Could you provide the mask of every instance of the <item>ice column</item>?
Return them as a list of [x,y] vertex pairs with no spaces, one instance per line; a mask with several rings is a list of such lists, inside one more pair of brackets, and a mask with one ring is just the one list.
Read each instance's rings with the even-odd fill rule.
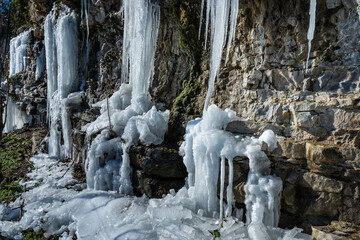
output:
[[30,33],[31,29],[27,31],[22,33],[10,41],[10,63],[9,76],[11,76],[22,71],[26,69],[26,63],[25,58],[27,54],[27,48],[29,40]]
[[[244,156],[249,158],[250,166],[249,178],[245,188],[246,194],[247,218],[249,223],[255,223],[252,225],[276,226],[279,220],[280,194],[282,190],[282,183],[279,177],[269,176],[270,170],[270,162],[262,149],[265,145],[269,151],[273,151],[276,147],[276,135],[270,130],[264,132],[258,139],[249,137],[241,138],[223,130],[228,123],[237,119],[235,113],[228,109],[224,111],[212,104],[205,113],[202,119],[193,120],[188,123],[184,142],[181,146],[180,151],[184,158],[184,163],[188,172],[188,184],[191,190],[197,209],[203,209],[207,215],[214,216],[214,212],[220,212],[220,218],[224,216],[230,216],[232,213],[232,193],[233,171],[233,158],[236,156]],[[225,161],[228,160],[229,171],[227,193],[227,207],[224,214],[223,206],[225,174]],[[217,190],[219,171],[220,169],[220,202],[218,205]]]
[[48,80],[48,117],[50,125],[49,152],[50,156],[60,157],[60,137],[61,139],[60,127],[61,125],[63,135],[64,145],[64,156],[71,157],[72,151],[72,142],[70,117],[66,107],[66,99],[69,94],[77,89],[78,85],[77,75],[78,59],[77,34],[77,22],[75,13],[70,11],[70,9],[64,5],[61,5],[61,13],[55,21],[54,9],[47,17],[45,23],[45,37],[46,61]]
[[[230,200],[225,215],[231,215],[232,209],[232,183],[233,179],[232,168],[232,161],[236,154],[235,148],[236,146],[236,138],[231,134],[224,131],[228,123],[234,120],[238,119],[233,111],[228,109],[224,111],[212,104],[204,114],[203,119],[197,119],[189,122],[186,129],[185,140],[180,148],[180,153],[183,157],[188,173],[188,183],[189,187],[194,189],[194,193],[193,198],[196,204],[197,209],[203,209],[207,215],[212,215],[219,210],[220,205],[220,217],[223,217],[223,195],[225,176],[225,160],[227,159],[230,167],[229,172],[229,184],[227,190],[227,199]],[[217,188],[219,169],[221,169],[221,180],[220,203],[218,205],[217,192]],[[218,164],[221,159],[221,165]]]
[[307,36],[308,42],[308,53],[306,63],[306,68],[305,66],[306,72],[308,69],[309,61],[311,50],[311,43],[313,39],[314,35],[315,28],[316,12],[316,7],[317,1],[315,0],[311,0],[310,4],[310,8],[309,12],[310,16],[309,25]]
[[45,51],[43,46],[40,53],[40,54],[37,58],[36,62],[36,66],[35,79],[37,81],[40,79],[45,69]]
[[[205,49],[207,45],[208,28],[210,19],[211,16],[211,40],[210,73],[207,93],[204,108],[204,112],[207,110],[214,86],[216,78],[218,74],[220,68],[222,57],[222,53],[225,46],[226,39],[228,34],[228,23],[230,17],[230,29],[229,36],[227,42],[227,47],[226,62],[227,60],[233,38],[234,40],[237,21],[238,10],[239,4],[239,0],[207,0],[206,13],[205,40]],[[202,1],[202,11],[204,7],[204,1]],[[202,21],[202,12],[201,14],[201,23]],[[200,28],[201,31],[201,25]]]
[[[7,108],[7,119],[5,127],[3,130],[4,133],[10,132],[16,129],[19,129],[23,127],[28,121],[28,117],[25,112],[20,109],[12,99],[13,98],[9,97]],[[5,113],[3,113],[3,120],[5,117]]]
[[148,90],[150,84],[153,76],[154,64],[154,59],[159,26],[160,22],[160,7],[148,0],[126,0],[124,3],[124,24],[123,47],[122,72],[122,82],[129,82],[132,87],[132,101],[142,95],[149,95]]
[[60,133],[58,130],[58,117],[60,114],[60,105],[55,103],[59,102],[58,95],[53,94],[58,90],[57,73],[57,53],[56,49],[55,26],[56,22],[55,17],[52,10],[46,18],[44,28],[45,41],[46,57],[47,81],[47,110],[48,122],[50,126],[49,149],[49,155],[51,156],[60,157]]
[[[249,225],[249,233],[251,228],[258,229],[262,229],[262,226],[271,226],[276,227],[278,223],[280,215],[280,200],[282,189],[282,182],[280,178],[275,176],[270,175],[270,162],[265,153],[259,150],[258,147],[253,146],[247,148],[246,154],[249,159],[250,171],[248,175],[248,180],[244,188],[246,195],[245,201],[247,212],[247,222]],[[276,136],[272,131],[268,130],[263,133],[259,139],[259,143],[265,143],[269,151],[273,151],[276,146]]]

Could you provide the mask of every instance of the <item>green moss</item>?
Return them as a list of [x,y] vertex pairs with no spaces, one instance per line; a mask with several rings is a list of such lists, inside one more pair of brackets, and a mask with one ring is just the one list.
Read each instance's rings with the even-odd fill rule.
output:
[[7,134],[3,136],[0,145],[0,169],[1,171],[0,176],[1,181],[0,184],[0,201],[3,202],[8,203],[16,199],[21,192],[22,192],[22,188],[19,184],[19,180],[25,178],[27,174],[32,167],[32,164],[28,160],[31,151],[32,145],[32,141],[26,138],[21,138],[15,134]]
[[170,121],[179,114],[185,113],[188,114],[195,114],[199,113],[199,109],[191,108],[191,104],[200,92],[201,88],[201,84],[197,82],[199,76],[201,71],[200,67],[203,47],[202,46],[202,42],[197,38],[198,34],[198,25],[199,19],[197,19],[198,14],[197,14],[199,2],[195,1],[182,1],[173,7],[173,17],[179,21],[180,31],[179,45],[181,49],[186,55],[186,62],[190,65],[190,69],[182,83],[182,87],[181,91],[175,100],[171,112]]
[[42,240],[47,239],[44,236],[44,231],[41,227],[39,230],[35,232],[33,229],[28,229],[22,232],[22,233],[24,236],[24,240]]
[[178,95],[175,99],[171,110],[169,122],[169,129],[167,137],[174,146],[181,140],[186,130],[181,126],[184,121],[184,115],[199,115],[201,111],[196,105],[197,98],[200,93],[203,86],[198,81],[201,71],[200,63],[201,64],[203,48],[202,41],[198,39],[198,31],[200,2],[195,0],[186,0],[184,1],[178,1],[173,7],[172,14],[174,21],[178,22],[180,31],[179,44],[181,50],[186,56],[186,61],[189,65],[189,69],[181,83],[181,88]]

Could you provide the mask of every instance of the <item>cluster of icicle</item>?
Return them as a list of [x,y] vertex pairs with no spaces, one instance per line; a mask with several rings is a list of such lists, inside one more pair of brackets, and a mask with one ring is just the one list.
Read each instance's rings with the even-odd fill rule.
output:
[[[237,23],[237,19],[239,4],[239,0],[207,0],[206,11],[205,39],[205,50],[207,46],[207,41],[209,25],[209,22],[211,22],[211,38],[210,73],[207,95],[206,96],[204,111],[206,111],[208,107],[209,103],[213,90],[216,78],[218,74],[220,67],[222,58],[222,54],[227,38],[227,45],[226,62],[227,62],[232,41],[235,37],[235,32]],[[205,5],[205,0],[202,0],[201,7],[201,15],[199,31],[199,38],[201,30],[203,13]],[[230,18],[229,37],[228,34],[228,27]]]
[[22,33],[10,41],[10,59],[9,68],[10,66],[9,72],[9,76],[15,75],[16,74],[26,69],[26,63],[27,49],[31,30],[29,30]]
[[101,114],[96,121],[83,127],[87,134],[87,140],[96,133],[100,133],[91,144],[86,152],[86,159],[85,166],[88,187],[103,190],[118,190],[123,194],[132,195],[132,186],[130,176],[130,168],[129,149],[139,141],[144,144],[158,144],[162,143],[168,124],[169,111],[159,112],[152,102],[148,91],[153,75],[155,54],[160,17],[160,10],[158,5],[150,0],[129,0],[123,1],[124,21],[122,77],[122,84],[119,90],[108,99],[94,105],[101,107]]
[[[44,28],[45,36],[46,62],[47,76],[47,92],[48,102],[47,100],[48,118],[50,127],[49,148],[49,155],[55,157],[72,157],[72,142],[70,117],[66,107],[69,94],[77,90],[79,84],[77,75],[78,59],[77,21],[76,14],[67,7],[61,4],[59,16],[57,16],[55,7],[49,14],[46,19]],[[61,147],[61,137],[65,143]]]
[[[9,73],[10,77],[25,70],[26,66],[27,47],[28,47],[31,30],[28,30],[11,39],[10,44],[10,50]],[[3,132],[5,133],[13,131],[13,130],[22,128],[28,121],[28,118],[25,112],[21,110],[19,106],[13,101],[11,97],[9,97],[7,108],[6,110],[7,114],[4,112],[2,117],[4,121],[6,116],[6,123]],[[0,87],[6,88],[6,82],[3,82]]]
[[[265,145],[269,151],[273,151],[276,147],[277,141],[276,135],[270,130],[265,131],[259,138],[249,137],[242,138],[225,131],[227,124],[232,121],[238,120],[235,113],[229,109],[224,110],[219,109],[216,105],[211,105],[201,118],[189,122],[186,129],[185,140],[181,146],[180,151],[184,158],[184,163],[188,172],[188,186],[192,188],[193,196],[197,209],[201,209],[208,215],[213,216],[217,216],[217,212],[220,212],[220,218],[232,215],[233,196],[232,195],[233,171],[233,159],[237,156],[243,156],[249,159],[250,170],[247,182],[245,186],[246,197],[245,201],[247,209],[247,220],[249,224],[249,234],[253,236],[260,236],[259,234],[267,235],[265,226],[277,226],[279,220],[280,202],[280,196],[282,189],[282,182],[280,178],[270,175],[270,163],[266,155],[261,148]],[[225,163],[226,159],[228,161],[229,171],[227,191],[227,205],[225,210],[224,206]],[[218,201],[217,195],[219,170],[220,170],[220,201]],[[253,231],[261,226],[265,231]],[[267,239],[265,238],[253,238],[256,239]]]

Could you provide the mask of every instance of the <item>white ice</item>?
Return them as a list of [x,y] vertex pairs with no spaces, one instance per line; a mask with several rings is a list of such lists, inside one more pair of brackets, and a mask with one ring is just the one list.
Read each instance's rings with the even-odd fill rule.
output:
[[10,51],[9,76],[15,75],[16,74],[26,69],[26,63],[25,58],[27,55],[27,48],[29,43],[29,39],[31,30],[29,30],[22,33],[16,37],[10,40]]
[[[28,123],[28,115],[17,106],[16,102],[13,101],[11,97],[9,97],[6,112],[7,110],[6,122],[5,127],[3,130],[4,133],[12,132],[14,130],[23,128],[26,123]],[[2,118],[5,119],[5,113],[4,111]]]
[[[83,127],[87,134],[87,140],[96,133],[100,133],[89,147],[86,153],[87,184],[90,189],[117,190],[124,194],[131,195],[133,190],[130,178],[130,161],[128,152],[131,146],[136,145],[139,141],[143,144],[158,144],[162,143],[167,127],[169,111],[157,111],[150,98],[149,89],[153,76],[154,66],[154,61],[160,17],[160,9],[158,4],[148,0],[123,1],[124,20],[122,78],[122,84],[119,90],[113,96],[94,105],[101,108],[101,115],[93,122]],[[120,167],[118,174],[113,172]]]
[[[282,188],[282,180],[278,177],[270,175],[270,162],[266,155],[261,149],[265,149],[272,152],[277,146],[277,136],[270,130],[265,131],[259,138],[236,136],[224,130],[229,122],[237,120],[235,113],[228,109],[224,111],[220,109],[215,105],[211,105],[205,113],[202,119],[198,119],[189,122],[186,131],[185,140],[181,146],[180,153],[184,158],[184,163],[188,171],[188,185],[193,192],[192,199],[195,204],[195,210],[204,212],[205,216],[216,216],[219,211],[220,220],[223,216],[227,217],[233,215],[233,211],[232,207],[233,203],[232,189],[233,175],[233,161],[234,157],[239,156],[247,157],[249,160],[250,171],[248,176],[248,180],[244,188],[246,195],[245,202],[247,209],[247,220],[250,239],[271,239],[266,226],[276,227],[278,223],[280,215],[280,200]],[[228,163],[229,168],[228,172],[227,203],[226,209],[224,203],[225,163],[226,159]],[[220,173],[220,200],[217,196],[219,171]],[[264,229],[263,233],[254,229]]]
[[[79,86],[79,81],[77,76],[78,62],[77,20],[75,12],[70,11],[70,9],[64,5],[60,5],[61,9],[57,18],[55,17],[56,9],[52,10],[47,17],[44,25],[45,33],[46,61],[48,81],[48,118],[50,126],[49,149],[50,155],[56,157],[72,157],[72,146],[71,125],[69,113],[65,107],[66,99],[70,93],[76,91]],[[62,147],[63,151],[60,151],[61,147],[60,145],[61,133],[65,144]]]
[[38,57],[37,56],[36,65],[35,80],[38,81],[42,75],[45,69],[45,50],[46,49],[42,48],[40,53]]
[[[208,84],[208,89],[204,106],[204,112],[207,110],[213,90],[216,78],[219,72],[220,67],[222,58],[222,53],[227,41],[227,48],[226,61],[227,61],[232,41],[235,37],[235,32],[237,23],[237,19],[239,4],[239,0],[207,0],[206,13],[205,40],[205,50],[207,46],[208,29],[209,27],[209,22],[211,22],[211,38],[210,43],[211,47],[210,54],[210,74]],[[202,1],[202,6],[201,17],[200,21],[202,22],[202,17],[204,5],[204,1]],[[229,35],[227,40],[228,31],[228,27],[229,17],[230,19]],[[200,23],[199,31],[201,31],[201,25]]]
[[308,42],[308,52],[305,69],[306,71],[308,70],[310,54],[311,54],[311,43],[314,37],[315,28],[316,12],[316,8],[317,2],[316,0],[312,0],[310,1],[310,5],[309,14],[310,14],[309,25],[307,36]]
[[[145,197],[126,197],[110,191],[82,190],[84,186],[80,184],[73,177],[72,169],[65,174],[68,168],[67,164],[58,161],[45,155],[38,155],[30,159],[34,164],[35,169],[28,175],[28,181],[20,183],[28,189],[21,197],[7,206],[3,204],[0,205],[0,228],[1,236],[16,239],[22,239],[22,231],[31,228],[37,230],[41,227],[45,232],[45,236],[60,235],[60,239],[73,239],[73,235],[80,239],[99,239],[103,240],[122,239],[192,239],[210,239],[214,237],[208,232],[220,228],[221,239],[250,239],[246,225],[234,217],[226,217],[221,228],[217,218],[211,218],[203,216],[195,211],[195,205],[192,199],[192,189],[181,188],[176,194],[173,190],[162,199],[149,199]],[[287,230],[265,227],[266,231],[272,239],[311,239],[311,237],[303,234],[299,234],[299,229]],[[19,206],[24,198],[24,214],[20,221],[9,221],[19,216],[18,206]]]

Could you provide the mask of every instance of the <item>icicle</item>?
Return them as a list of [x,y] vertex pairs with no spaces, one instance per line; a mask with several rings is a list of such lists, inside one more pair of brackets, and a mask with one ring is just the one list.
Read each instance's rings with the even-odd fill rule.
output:
[[148,94],[148,89],[152,78],[155,52],[158,32],[160,21],[160,10],[159,6],[151,3],[147,0],[137,0],[133,1],[124,1],[124,29],[123,44],[122,82],[127,82],[127,78],[133,89],[132,95],[134,99],[143,94]]
[[224,218],[223,217],[223,200],[224,190],[225,174],[225,158],[223,157],[221,157],[221,164],[220,179],[221,183],[220,188],[220,219]]
[[51,105],[52,105],[51,101],[53,93],[57,90],[57,64],[56,49],[56,45],[54,32],[55,18],[51,11],[50,13],[46,18],[44,28],[46,56],[47,81],[47,114],[49,125],[51,125],[50,120],[50,114],[49,116]]
[[227,50],[226,61],[227,61],[232,41],[234,37],[237,23],[238,8],[239,6],[238,0],[225,0],[221,1],[211,0],[207,0],[206,18],[205,41],[205,48],[206,50],[207,43],[208,27],[211,15],[211,45],[210,68],[210,74],[208,84],[208,89],[205,101],[204,108],[204,112],[207,110],[213,90],[216,78],[218,74],[220,68],[222,57],[222,53],[225,46],[226,39],[228,34],[228,27],[229,15],[230,17],[230,30],[227,45]]
[[306,62],[306,66],[305,68],[308,72],[309,60],[311,52],[311,43],[313,39],[314,35],[315,28],[316,14],[316,7],[317,1],[315,0],[311,0],[310,4],[310,8],[309,13],[310,14],[309,27],[307,35],[308,41],[308,53]]
[[207,0],[206,13],[206,18],[205,33],[205,51],[207,48],[207,44],[208,32],[210,17],[210,11],[212,3],[212,1],[215,1],[213,0]]
[[37,56],[36,65],[35,80],[38,81],[41,77],[42,76],[45,69],[45,53],[44,46],[41,50],[41,51],[38,57]]
[[229,19],[226,19],[226,1],[220,1],[214,6],[211,7],[215,9],[214,16],[216,18],[212,18],[211,24],[212,28],[211,37],[211,46],[210,69],[210,73],[208,85],[208,89],[204,106],[204,112],[207,110],[212,93],[217,75],[220,68],[222,56],[222,52],[225,40],[224,36],[227,30],[225,29],[226,23]]
[[227,192],[227,200],[228,204],[227,205],[226,216],[231,216],[232,212],[232,206],[233,198],[232,194],[233,186],[233,159],[228,159],[229,169],[228,183]]
[[226,59],[225,64],[227,64],[228,59],[232,41],[235,39],[235,35],[237,20],[239,4],[239,1],[237,0],[231,0],[231,8],[230,25],[230,29],[229,36],[227,44],[227,48]]
[[201,4],[201,8],[200,21],[199,26],[198,39],[200,40],[201,33],[202,23],[203,16],[204,6],[204,1],[206,0],[202,0]]
[[125,143],[122,146],[123,155],[122,156],[122,166],[128,166],[126,167],[121,167],[120,172],[120,185],[119,192],[123,194],[130,195],[134,194],[133,193],[132,186],[130,178],[130,161],[129,152],[131,144]]

